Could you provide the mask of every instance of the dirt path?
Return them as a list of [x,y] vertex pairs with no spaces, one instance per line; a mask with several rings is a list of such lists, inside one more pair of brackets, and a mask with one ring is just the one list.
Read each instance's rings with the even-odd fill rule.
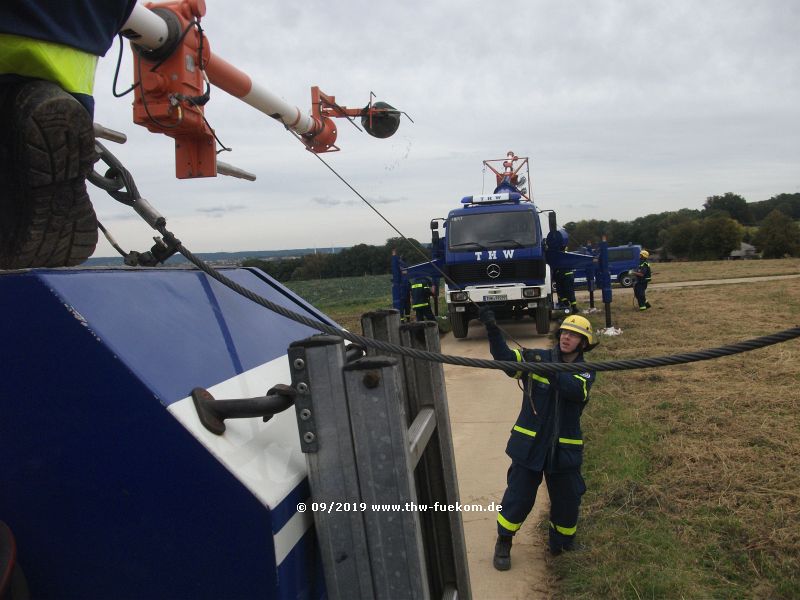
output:
[[[474,369],[444,365],[458,473],[461,502],[486,506],[493,502],[499,503],[505,488],[505,479],[510,460],[504,452],[509,433],[520,409],[521,393],[515,380],[496,370]],[[548,514],[550,504],[544,485],[539,491],[535,508],[516,537],[512,551],[512,569],[506,572],[498,572],[491,566],[496,534],[496,512],[464,512],[463,516],[473,596],[476,600],[502,599],[507,600],[552,598],[551,576],[545,562],[545,548],[539,524]],[[449,335],[442,338],[442,352],[476,358],[491,358],[484,328],[479,322],[473,321],[467,338],[458,340]],[[502,323],[502,328],[526,347],[547,347],[550,339],[545,336],[536,336],[532,321],[521,323]]]

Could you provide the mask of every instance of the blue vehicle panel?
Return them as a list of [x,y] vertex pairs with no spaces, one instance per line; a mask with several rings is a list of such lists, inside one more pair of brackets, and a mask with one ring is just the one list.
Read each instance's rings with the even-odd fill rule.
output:
[[[639,254],[642,246],[630,244],[625,246],[608,247],[608,270],[612,282],[618,282],[624,287],[630,287],[633,282],[633,278],[629,277],[629,273],[637,270],[640,261]],[[575,271],[575,285],[587,285],[587,273],[585,269],[576,268]]]
[[[325,595],[319,557],[310,516],[296,512],[296,504],[309,498],[304,458],[299,451],[294,410],[284,411],[265,424],[260,418],[230,421],[224,436],[215,436],[200,426],[189,395],[193,387],[205,387],[218,398],[261,396],[274,384],[290,382],[286,349],[291,342],[316,333],[252,303],[195,270],[38,270],[0,275],[0,310],[4,343],[0,355],[5,370],[0,385],[0,515],[15,534],[19,560],[34,598],[318,598]],[[312,318],[333,322],[260,272],[238,269],[225,274],[257,293]]]

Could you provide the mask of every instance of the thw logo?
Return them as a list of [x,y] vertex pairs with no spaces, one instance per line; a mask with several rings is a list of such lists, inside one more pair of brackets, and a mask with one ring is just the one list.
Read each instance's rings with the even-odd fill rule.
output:
[[[490,250],[486,252],[488,260],[497,260],[497,250]],[[511,259],[514,255],[514,249],[508,250],[502,250],[503,256],[507,259]],[[481,261],[483,258],[483,252],[474,252],[476,261]]]

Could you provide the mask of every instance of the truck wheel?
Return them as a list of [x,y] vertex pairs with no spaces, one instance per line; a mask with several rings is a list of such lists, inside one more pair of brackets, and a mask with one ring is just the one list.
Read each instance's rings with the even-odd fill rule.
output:
[[550,325],[550,308],[546,305],[538,306],[535,310],[536,329],[538,334],[543,335],[549,333]]
[[463,338],[467,335],[469,323],[466,314],[461,312],[450,312],[449,316],[453,334],[455,338]]
[[633,276],[628,272],[623,272],[625,273],[620,273],[618,277],[618,281],[622,287],[628,288],[633,286],[634,282]]

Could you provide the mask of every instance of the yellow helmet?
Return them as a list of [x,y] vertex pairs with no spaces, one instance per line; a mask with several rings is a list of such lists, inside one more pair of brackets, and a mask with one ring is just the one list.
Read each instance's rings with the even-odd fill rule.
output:
[[649,252],[646,250],[642,249],[640,252],[640,257],[644,258],[645,259],[649,258]]
[[586,339],[587,344],[583,351],[589,351],[598,345],[598,341],[593,332],[591,324],[587,318],[577,315],[568,315],[562,322],[559,327],[559,332],[562,330],[568,330],[580,334]]

